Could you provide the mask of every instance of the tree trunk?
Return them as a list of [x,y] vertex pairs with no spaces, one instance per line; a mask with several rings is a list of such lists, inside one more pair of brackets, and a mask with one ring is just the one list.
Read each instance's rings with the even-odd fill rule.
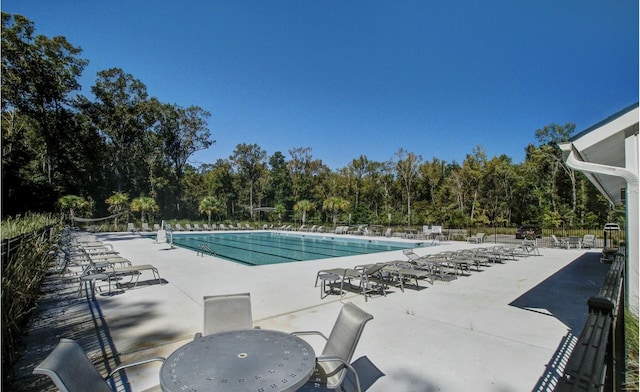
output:
[[470,216],[470,223],[473,219],[475,211],[475,207],[477,199],[478,192],[477,187],[474,192],[474,195],[471,207]]

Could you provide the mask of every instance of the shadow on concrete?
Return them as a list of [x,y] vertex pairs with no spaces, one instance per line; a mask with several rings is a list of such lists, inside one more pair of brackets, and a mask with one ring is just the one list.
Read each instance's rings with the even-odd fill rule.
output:
[[[368,357],[364,356],[359,358],[351,364],[357,373],[360,384],[361,391],[366,391],[381,377],[386,375],[370,361]],[[357,391],[355,377],[352,372],[348,372],[343,382],[340,390],[347,392],[353,392]],[[309,382],[297,390],[299,392],[335,391],[333,389],[329,389],[324,385]]]
[[582,331],[589,313],[587,301],[591,296],[597,295],[611,266],[600,262],[601,253],[591,252],[584,254],[565,267],[519,298],[511,304],[529,310],[540,312],[555,317],[568,326],[569,330],[560,342],[555,352],[547,364],[545,370],[534,387],[532,392],[549,392],[554,391],[560,379],[564,373],[564,369]]
[[[14,368],[14,374],[7,390],[25,392],[58,391],[47,376],[32,374],[34,368],[43,361],[63,337],[77,341],[102,375],[106,375],[113,369],[121,364],[119,348],[115,347],[110,330],[115,326],[121,327],[134,324],[147,317],[152,317],[154,304],[147,303],[125,320],[113,320],[114,326],[110,327],[103,316],[100,302],[110,300],[102,297],[100,301],[91,300],[91,292],[86,286],[82,296],[78,296],[78,283],[61,280],[57,274],[49,274],[42,285],[42,293],[28,328],[25,332],[24,347]],[[176,339],[178,336],[170,330],[165,330],[160,334],[150,334],[138,337],[126,351],[130,352],[148,348],[148,342]],[[131,390],[125,372],[120,372],[110,382],[112,389],[125,392]]]
[[601,253],[589,252],[584,254],[509,304],[513,306],[551,316],[556,318],[567,326],[575,336],[579,335],[588,315],[587,299],[592,296],[597,295],[604,281],[610,265],[600,263]]
[[547,365],[543,374],[538,381],[538,382],[531,392],[553,392],[558,384],[564,373],[564,369],[577,342],[578,338],[569,331],[562,339],[556,351]]
[[[352,365],[358,375],[362,392],[368,390],[377,380],[385,375],[382,371],[374,365],[367,356],[359,357]],[[345,379],[343,387],[346,392],[355,391],[355,383],[353,374],[348,373]]]
[[120,282],[116,283],[117,288],[126,289],[134,289],[157,285],[163,285],[169,282],[163,278],[159,279],[141,280],[137,282]]
[[398,371],[394,371],[392,378],[392,385],[395,385],[397,390],[404,391],[436,392],[445,391],[446,388],[433,382],[426,378],[424,374],[420,374],[407,370],[400,370]]

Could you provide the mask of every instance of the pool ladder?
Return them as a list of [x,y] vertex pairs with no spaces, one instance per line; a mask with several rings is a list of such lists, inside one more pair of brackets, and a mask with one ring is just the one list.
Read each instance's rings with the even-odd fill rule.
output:
[[197,255],[204,256],[205,252],[211,255],[216,255],[216,252],[209,247],[209,246],[205,244],[201,244],[196,248],[198,248]]

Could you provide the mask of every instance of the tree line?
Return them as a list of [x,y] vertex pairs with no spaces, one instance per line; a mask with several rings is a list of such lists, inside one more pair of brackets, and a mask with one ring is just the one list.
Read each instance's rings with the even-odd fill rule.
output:
[[482,146],[476,146],[460,163],[423,159],[422,154],[401,148],[387,161],[371,161],[364,155],[355,158],[345,167],[332,170],[313,154],[312,147],[298,147],[270,153],[256,144],[239,143],[230,157],[195,167],[188,160],[195,152],[215,145],[207,123],[210,113],[200,107],[163,103],[148,94],[144,83],[117,67],[98,72],[91,98],[81,95],[78,79],[89,61],[80,57],[83,51],[60,36],[51,38],[35,34],[34,23],[22,16],[2,13],[2,134],[3,218],[29,211],[52,211],[71,208],[77,216],[97,217],[139,210],[141,220],[176,219],[231,221],[266,220],[259,207],[274,207],[268,219],[312,224],[349,223],[414,226],[433,223],[451,227],[490,225],[504,227],[532,222],[547,227],[600,227],[616,213],[583,175],[566,166],[556,143],[566,141],[575,130],[574,123],[546,125],[534,132],[538,143],[525,146],[525,161],[516,164],[506,155],[488,157]]

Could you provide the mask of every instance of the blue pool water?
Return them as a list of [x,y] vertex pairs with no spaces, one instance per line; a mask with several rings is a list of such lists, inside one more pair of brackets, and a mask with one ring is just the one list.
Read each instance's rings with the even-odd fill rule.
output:
[[421,243],[403,243],[372,239],[349,239],[332,236],[319,236],[294,234],[277,232],[255,232],[253,233],[180,234],[173,234],[173,244],[185,248],[208,253],[210,249],[216,256],[224,259],[249,265],[262,265],[300,261],[374,253],[405,249],[428,245]]

